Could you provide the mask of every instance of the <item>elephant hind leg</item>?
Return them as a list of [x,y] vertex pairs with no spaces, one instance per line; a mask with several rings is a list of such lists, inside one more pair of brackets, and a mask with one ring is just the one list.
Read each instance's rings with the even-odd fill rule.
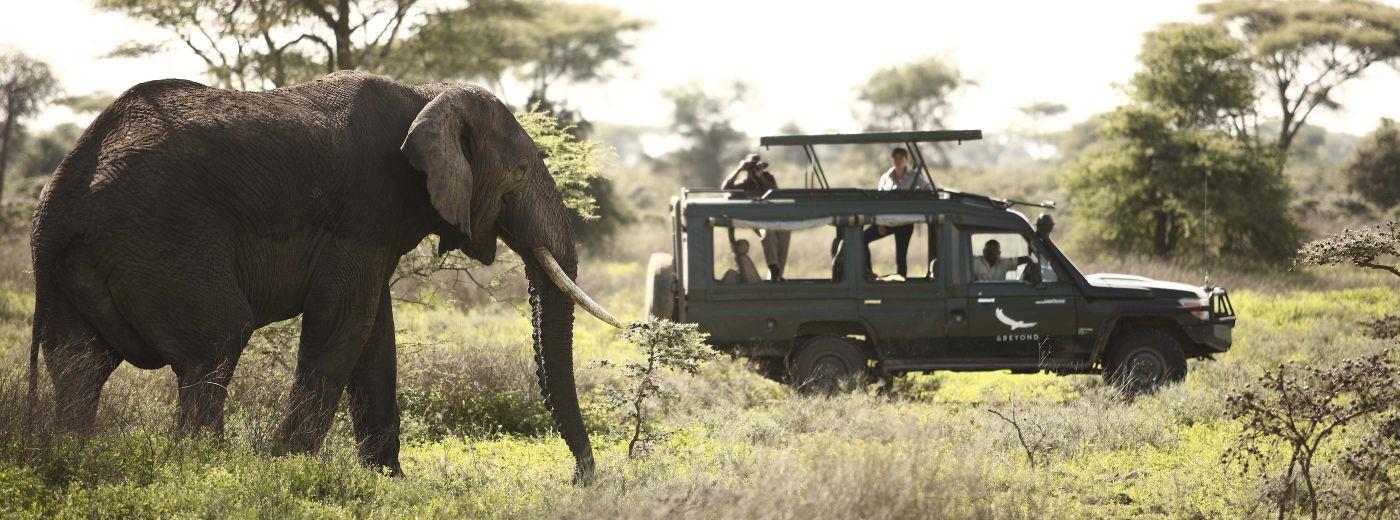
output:
[[396,399],[396,355],[394,329],[390,297],[387,284],[381,292],[379,308],[374,328],[361,353],[349,380],[348,399],[360,461],[367,466],[387,469],[391,475],[402,475],[398,459],[399,447],[400,412]]
[[[191,433],[204,431],[218,435],[223,433],[224,425],[224,408],[228,393],[228,389],[241,349],[233,348],[215,360],[190,367],[183,367],[177,371],[179,408],[178,419],[178,427],[182,432]],[[247,344],[245,338],[242,344]]]
[[78,433],[89,433],[94,425],[101,391],[107,380],[121,362],[121,358],[111,350],[92,327],[74,311],[71,305],[60,299],[53,307],[54,312],[46,316],[42,329],[41,347],[44,355],[44,362],[54,387],[54,404],[52,422],[55,430]]

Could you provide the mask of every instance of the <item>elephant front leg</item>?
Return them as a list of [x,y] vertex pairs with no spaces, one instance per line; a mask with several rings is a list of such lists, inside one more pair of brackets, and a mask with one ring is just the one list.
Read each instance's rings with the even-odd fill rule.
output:
[[329,290],[316,291],[308,300],[305,308],[297,364],[286,415],[278,427],[276,453],[317,451],[330,427],[338,402],[360,358],[374,325],[380,305],[378,283],[373,289],[362,292]]
[[391,301],[388,285],[381,290],[380,301],[374,328],[351,375],[348,388],[349,403],[360,460],[366,465],[386,469],[393,475],[402,475],[398,459],[399,449],[400,411],[396,401],[396,350]]

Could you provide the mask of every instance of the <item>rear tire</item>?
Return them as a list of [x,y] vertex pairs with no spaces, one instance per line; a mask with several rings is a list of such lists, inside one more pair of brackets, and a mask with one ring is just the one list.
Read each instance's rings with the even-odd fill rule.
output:
[[673,289],[675,285],[676,275],[672,255],[664,253],[653,253],[650,257],[647,269],[646,292],[648,296],[646,312],[648,316],[660,319],[677,320],[676,294]]
[[1166,332],[1155,328],[1142,328],[1129,331],[1116,340],[1105,361],[1104,368],[1105,381],[1130,396],[1155,392],[1163,386],[1183,380],[1187,372],[1186,359],[1178,341]]
[[789,372],[791,384],[803,393],[823,393],[828,394],[862,388],[871,381],[871,376],[867,357],[856,343],[846,338],[835,336],[819,336],[806,342],[795,357]]

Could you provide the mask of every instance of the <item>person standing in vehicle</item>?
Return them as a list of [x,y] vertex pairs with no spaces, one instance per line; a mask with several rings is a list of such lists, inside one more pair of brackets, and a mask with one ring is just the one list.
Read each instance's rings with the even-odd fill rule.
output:
[[[721,189],[730,190],[742,190],[748,193],[751,197],[760,196],[768,191],[778,189],[775,177],[767,171],[768,163],[762,161],[758,154],[751,154],[722,182]],[[759,235],[771,281],[781,281],[790,242],[790,231],[761,229],[755,231]]]
[[[928,180],[910,168],[908,151],[902,147],[896,147],[891,154],[892,167],[882,174],[877,185],[877,191],[924,190],[933,190]],[[896,262],[898,275],[907,279],[907,253],[914,229],[914,225],[889,226],[873,224],[866,228],[863,234],[865,253],[865,273],[873,274],[869,243],[894,234],[896,243]]]

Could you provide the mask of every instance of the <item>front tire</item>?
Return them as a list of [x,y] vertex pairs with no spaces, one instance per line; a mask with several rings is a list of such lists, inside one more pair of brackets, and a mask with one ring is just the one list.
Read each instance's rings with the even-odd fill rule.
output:
[[1166,332],[1156,328],[1143,328],[1130,331],[1116,340],[1105,361],[1104,372],[1105,381],[1130,396],[1153,393],[1163,386],[1183,380],[1187,372],[1186,359],[1178,341]]
[[846,338],[835,336],[819,336],[806,342],[793,360],[790,370],[791,384],[800,391],[806,393],[823,393],[827,394],[864,387],[870,380],[870,372],[868,358],[856,343]]

